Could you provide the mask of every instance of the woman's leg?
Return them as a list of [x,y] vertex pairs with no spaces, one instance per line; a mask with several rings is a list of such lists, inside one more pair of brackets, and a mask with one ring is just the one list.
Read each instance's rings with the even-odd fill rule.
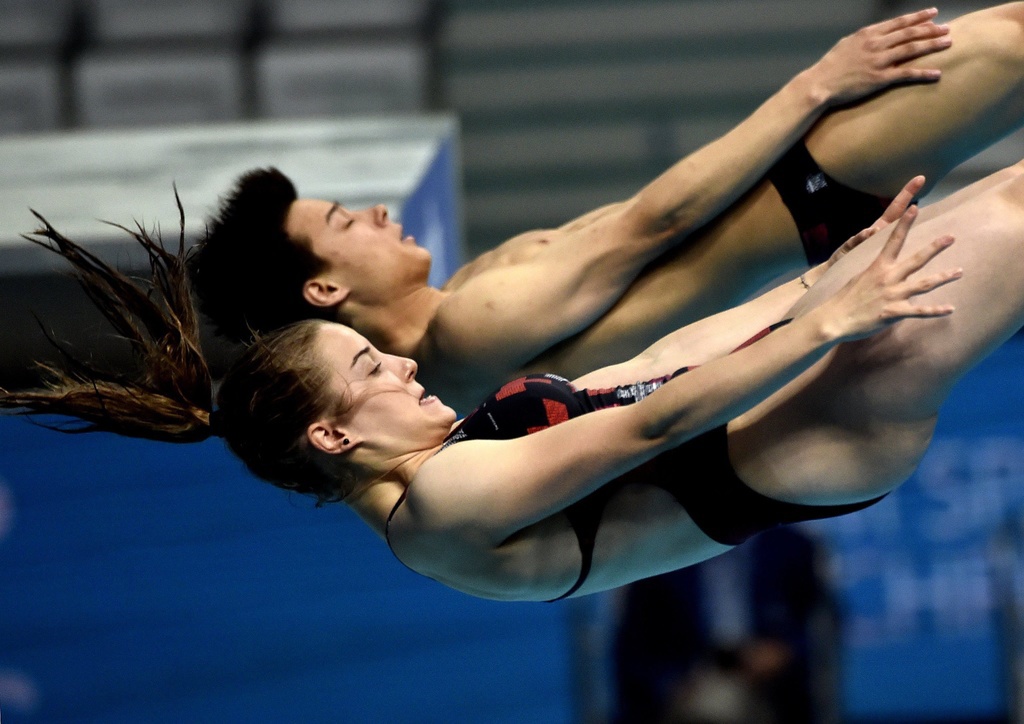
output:
[[[860,104],[827,115],[806,138],[808,149],[827,173],[858,190],[891,197],[913,176],[924,173],[933,184],[957,164],[1024,123],[1024,3],[1014,3],[972,13],[952,22],[953,48],[921,62],[942,67],[945,73],[938,84],[895,88]],[[603,318],[539,362],[546,369],[556,369],[574,377],[632,356],[663,336],[688,323],[734,305],[783,274],[794,272],[806,263],[798,231],[788,210],[772,185],[763,181],[712,223],[683,242],[678,249],[644,272],[615,306]],[[931,212],[924,210],[920,221],[926,221]],[[864,219],[864,227],[875,219]]]
[[[964,278],[929,295],[957,306],[953,316],[930,320],[908,320],[873,338],[840,346],[805,375],[730,424],[730,455],[742,479],[759,492],[784,500],[816,504],[861,500],[880,494],[901,482],[912,472],[927,447],[939,408],[959,379],[1024,324],[1024,174],[1019,173],[914,227],[904,254],[940,235],[953,234],[958,242],[930,265],[935,268],[962,266]],[[886,234],[882,233],[848,255],[812,288],[793,312],[798,315],[833,292],[872,260]]]

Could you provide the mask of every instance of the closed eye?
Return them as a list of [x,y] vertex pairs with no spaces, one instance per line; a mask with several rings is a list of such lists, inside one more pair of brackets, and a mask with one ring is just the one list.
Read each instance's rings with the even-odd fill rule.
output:
[[378,375],[381,371],[382,363],[378,362],[372,369],[370,373],[370,375]]
[[[341,229],[348,229],[354,222],[354,218],[350,213],[345,211],[344,208],[340,202],[334,202],[331,206],[326,215],[325,219],[328,225],[330,225],[334,217],[339,216],[343,219]],[[341,215],[347,213],[347,215],[343,216]]]

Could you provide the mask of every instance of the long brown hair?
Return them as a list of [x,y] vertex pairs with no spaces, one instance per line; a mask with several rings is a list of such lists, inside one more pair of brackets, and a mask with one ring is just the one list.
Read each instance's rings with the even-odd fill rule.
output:
[[218,392],[217,430],[211,426],[213,380],[200,346],[199,319],[190,295],[182,206],[178,199],[181,228],[176,252],[167,250],[158,234],[155,239],[140,225],[130,228],[117,225],[139,243],[148,256],[150,274],[147,280],[130,278],[55,230],[44,217],[33,211],[42,227],[23,237],[67,259],[83,289],[119,334],[129,341],[139,363],[137,372],[127,374],[96,368],[54,340],[68,366],[41,365],[46,377],[45,388],[22,391],[0,391],[0,408],[21,414],[50,413],[78,418],[83,424],[56,426],[66,432],[108,431],[127,436],[174,442],[200,441],[219,434],[253,473],[283,488],[311,495],[320,503],[342,500],[366,473],[360,468],[332,465],[329,472],[306,442],[305,428],[330,405],[336,403],[329,391],[327,367],[319,362],[313,344],[320,321],[302,322],[258,338],[229,370]]

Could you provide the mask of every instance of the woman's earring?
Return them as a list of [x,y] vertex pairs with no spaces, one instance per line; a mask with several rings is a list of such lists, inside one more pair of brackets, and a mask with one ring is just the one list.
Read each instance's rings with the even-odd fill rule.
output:
[[350,444],[350,440],[348,438],[344,438],[343,441],[343,445],[348,445]]

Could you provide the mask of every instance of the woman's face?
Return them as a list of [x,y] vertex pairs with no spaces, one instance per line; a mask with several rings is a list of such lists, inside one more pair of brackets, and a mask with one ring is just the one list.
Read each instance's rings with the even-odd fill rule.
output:
[[388,443],[410,451],[429,448],[439,444],[449,432],[457,417],[453,409],[445,405],[436,397],[428,394],[416,380],[417,365],[413,360],[382,353],[361,336],[349,328],[338,324],[323,324],[318,331],[316,342],[317,352],[331,370],[331,389],[342,403],[337,419],[338,424],[352,440],[364,445],[382,446]]

